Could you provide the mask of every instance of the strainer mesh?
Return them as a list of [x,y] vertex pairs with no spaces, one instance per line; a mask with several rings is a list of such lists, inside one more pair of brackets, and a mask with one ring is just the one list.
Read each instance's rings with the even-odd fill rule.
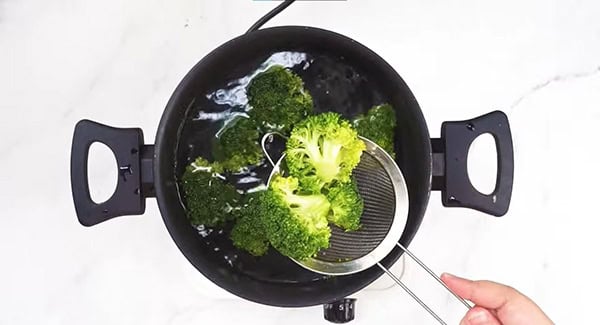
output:
[[316,259],[329,262],[339,262],[357,259],[368,254],[378,246],[386,236],[392,224],[395,212],[395,194],[392,182],[389,175],[379,161],[368,153],[364,151],[360,162],[353,173],[358,185],[359,192],[364,202],[364,210],[361,219],[361,227],[358,231],[346,232],[332,225],[332,234],[330,240],[330,247],[319,252]]

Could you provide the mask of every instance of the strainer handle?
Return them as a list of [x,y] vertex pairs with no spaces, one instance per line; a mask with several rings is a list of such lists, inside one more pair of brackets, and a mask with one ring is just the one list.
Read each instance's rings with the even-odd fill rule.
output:
[[[377,265],[393,280],[404,290],[418,303],[432,316],[441,324],[446,325],[442,318],[436,313],[424,302],[397,277],[390,271],[380,263],[378,261]],[[447,290],[458,300],[469,309],[473,308],[468,302],[461,297],[456,294],[425,264],[411,252],[405,247],[401,244],[397,242],[397,246],[403,250],[410,257],[439,283]]]
[[446,325],[448,324],[424,302],[398,278],[390,271],[380,263],[378,261],[377,265],[393,280],[403,289],[418,303],[431,315],[442,325]]
[[410,257],[439,283],[468,309],[473,307],[464,299],[451,290],[441,279],[435,272],[434,272],[424,263],[405,247],[402,244],[398,243],[396,245],[404,251]]

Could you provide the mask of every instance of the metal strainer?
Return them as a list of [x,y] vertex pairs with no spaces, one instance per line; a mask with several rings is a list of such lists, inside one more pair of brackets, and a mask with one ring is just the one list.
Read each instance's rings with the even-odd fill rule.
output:
[[[385,257],[397,246],[401,249],[467,307],[472,308],[469,304],[449,289],[435,273],[398,241],[403,233],[408,218],[409,202],[407,187],[402,173],[392,157],[375,143],[363,137],[359,137],[364,141],[366,148],[361,157],[359,165],[355,168],[353,175],[357,182],[359,192],[364,202],[364,209],[361,219],[361,227],[358,231],[346,232],[332,225],[332,233],[330,239],[330,247],[319,252],[316,257],[303,260],[293,260],[298,264],[307,269],[321,274],[337,276],[356,273],[377,265],[437,320],[442,324],[446,324],[438,315],[380,262]],[[280,166],[284,158],[283,154],[275,164],[265,148],[265,144],[274,134],[270,133],[265,135],[262,139],[262,146],[270,162],[274,167],[269,178],[269,182],[274,175],[281,172]]]

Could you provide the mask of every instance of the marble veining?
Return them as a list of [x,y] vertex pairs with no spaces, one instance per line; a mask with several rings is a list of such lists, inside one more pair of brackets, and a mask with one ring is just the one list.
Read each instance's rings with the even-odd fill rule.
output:
[[526,92],[512,103],[507,110],[510,114],[524,99],[538,91],[556,82],[567,82],[576,79],[588,77],[592,76],[600,72],[600,66],[597,66],[592,69],[577,72],[573,72],[565,74],[556,75],[548,79],[538,83],[532,87]]

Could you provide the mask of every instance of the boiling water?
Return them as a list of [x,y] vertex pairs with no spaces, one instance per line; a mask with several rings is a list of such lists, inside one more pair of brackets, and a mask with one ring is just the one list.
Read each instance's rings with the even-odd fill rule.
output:
[[[217,87],[205,93],[198,94],[190,105],[179,143],[178,160],[178,175],[182,174],[184,168],[199,155],[210,160],[215,159],[215,141],[230,121],[240,115],[246,115],[250,108],[245,90],[251,79],[259,73],[274,65],[281,65],[290,69],[302,78],[308,91],[312,95],[316,112],[336,111],[348,119],[365,112],[373,106],[390,101],[377,90],[383,88],[374,84],[363,71],[357,71],[342,57],[334,58],[316,53],[292,52],[278,52],[260,61],[244,63],[247,73],[225,81]],[[198,231],[209,251],[227,265],[255,278],[273,282],[296,282],[313,281],[324,277],[308,271],[271,249],[264,257],[254,257],[233,247],[228,237],[230,228],[220,229],[212,229],[201,226]],[[261,189],[265,187],[272,168],[266,160],[257,166],[250,166],[238,174],[227,175],[227,181],[235,186],[241,192],[245,193]]]

